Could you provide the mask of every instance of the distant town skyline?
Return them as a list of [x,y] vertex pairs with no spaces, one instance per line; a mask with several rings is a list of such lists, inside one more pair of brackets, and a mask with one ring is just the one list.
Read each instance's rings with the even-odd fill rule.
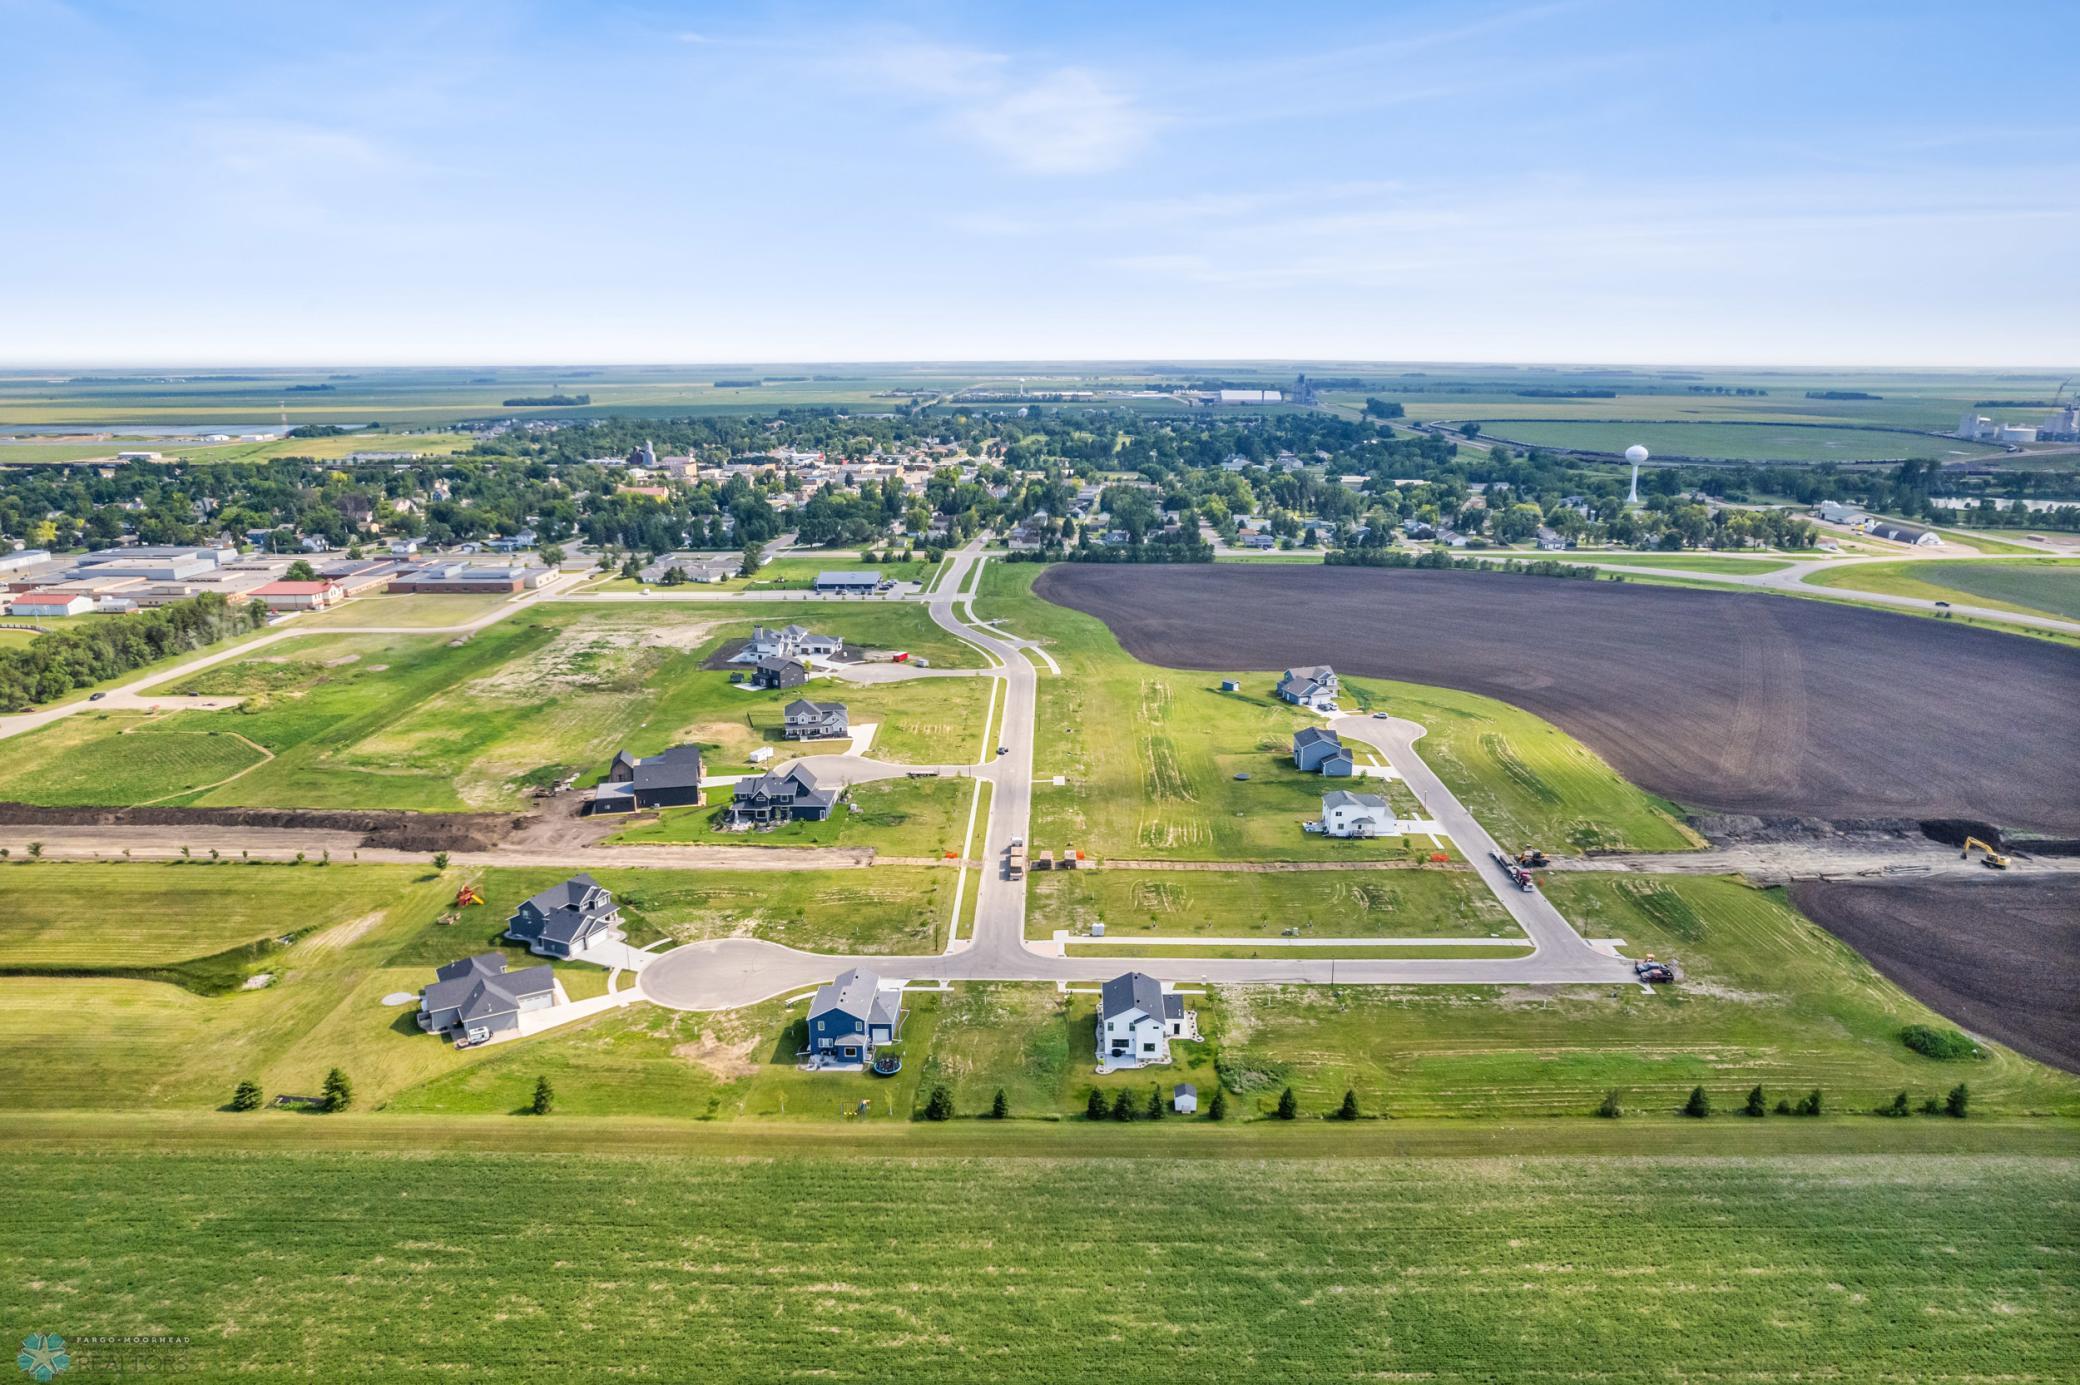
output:
[[0,97],[14,198],[0,225],[0,361],[21,365],[1250,361],[2047,368],[2080,363],[2080,117],[2040,37],[2065,32],[2071,11],[2052,4],[1827,8],[1670,7],[1620,0],[1498,5],[1331,5],[1276,14],[1232,4],[984,10],[947,4],[591,7],[517,4],[137,7],[101,1],[0,0],[0,47],[16,58]]

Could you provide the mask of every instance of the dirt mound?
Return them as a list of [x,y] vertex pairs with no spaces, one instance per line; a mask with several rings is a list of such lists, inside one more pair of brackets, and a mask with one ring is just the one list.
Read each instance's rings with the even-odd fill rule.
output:
[[[2044,1062],[2080,1073],[2080,878],[1935,883],[1798,882],[1790,888],[1791,899],[1801,911],[1869,959],[1880,972],[1968,1030],[1996,1040]],[[1958,1077],[1970,1080],[1960,1064]]]
[[1056,565],[1035,586],[1044,597],[1100,617],[1135,656],[1160,665],[1220,671],[1331,662],[1339,671],[1465,689],[1525,707],[1575,734],[1635,783],[1688,806],[1723,813],[1832,820],[1969,818],[2062,837],[2080,835],[2080,796],[2071,791],[2071,766],[2080,755],[2080,719],[2063,710],[2080,704],[2080,651],[2036,640],[1878,611],[1773,596],[1476,573],[1304,567]]
[[501,814],[427,814],[396,810],[307,810],[252,808],[141,807],[114,809],[87,807],[50,807],[0,802],[0,824],[18,826],[53,825],[100,826],[206,826],[332,830],[363,833],[362,846],[426,852],[488,850],[501,842],[525,820]]

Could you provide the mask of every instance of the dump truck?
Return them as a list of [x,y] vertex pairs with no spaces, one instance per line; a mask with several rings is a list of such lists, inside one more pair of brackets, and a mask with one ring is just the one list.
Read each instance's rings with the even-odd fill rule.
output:
[[1992,846],[1980,839],[1968,836],[1964,842],[1960,859],[1969,859],[1975,847],[1984,853],[1983,865],[1989,869],[2008,870],[2012,863],[2010,856],[1996,851]]

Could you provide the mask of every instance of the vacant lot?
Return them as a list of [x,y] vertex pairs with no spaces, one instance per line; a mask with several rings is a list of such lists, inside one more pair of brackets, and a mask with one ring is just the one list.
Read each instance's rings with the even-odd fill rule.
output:
[[[1143,1372],[1157,1343],[1174,1371],[1198,1380],[1650,1381],[1712,1379],[1879,1381],[2053,1380],[2071,1375],[2076,1168],[2068,1159],[1980,1157],[1534,1159],[836,1158],[771,1148],[758,1157],[390,1153],[13,1155],[15,1196],[39,1210],[0,1229],[0,1312],[9,1321],[188,1339],[159,1353],[208,1378],[391,1378],[427,1372],[503,1380],[614,1366],[660,1379],[1051,1382]],[[74,1360],[88,1368],[119,1350],[81,1345]]]
[[1870,592],[1920,597],[2080,619],[2080,563],[2052,559],[1873,563],[1816,573],[1806,579],[1810,584]]
[[1104,619],[1138,658],[1171,665],[1272,667],[1327,661],[1344,671],[1470,690],[1522,706],[1572,732],[1634,782],[1679,803],[1728,811],[1829,817],[1969,817],[2054,833],[2080,833],[2080,798],[2072,793],[2070,767],[2080,749],[2080,723],[2063,711],[2080,699],[2080,650],[1889,614],[1773,597],[1472,573],[1301,568],[1119,568],[1060,565],[1045,570],[1034,590]]
[[1521,931],[1479,879],[1466,870],[1402,869],[1345,872],[1141,871],[1109,869],[1032,874],[1027,936],[1046,939],[1056,928],[1082,932],[1102,921],[1109,936],[1188,935],[1277,939],[1290,928],[1300,937],[1521,937]]
[[1972,1030],[2071,1071],[2080,1071],[2080,882],[2069,879],[1934,884],[1868,884],[1849,882],[1801,882],[1791,892],[1799,908],[1869,958],[1881,973]]
[[796,821],[762,832],[735,831],[725,826],[729,790],[719,787],[710,791],[710,803],[702,807],[666,810],[657,821],[636,826],[614,838],[617,843],[723,844],[784,847],[868,846],[890,856],[933,856],[960,852],[976,787],[967,777],[919,780],[892,780],[853,786],[838,813],[821,822]]

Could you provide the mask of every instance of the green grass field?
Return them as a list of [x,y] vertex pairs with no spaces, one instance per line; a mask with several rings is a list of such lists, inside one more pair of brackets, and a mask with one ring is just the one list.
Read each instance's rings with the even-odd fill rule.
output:
[[1567,561],[1591,562],[1602,565],[1639,566],[1720,574],[1763,574],[1791,566],[1790,560],[1767,558],[1747,558],[1720,554],[1606,552],[1591,550],[1567,555]]
[[[315,633],[206,670],[174,691],[247,697],[237,710],[165,714],[87,713],[9,741],[0,759],[0,796],[33,803],[394,808],[440,811],[520,808],[528,788],[576,771],[588,783],[624,745],[643,755],[686,740],[707,746],[716,772],[744,769],[757,745],[779,746],[780,708],[801,693],[740,690],[702,663],[723,641],[749,633],[738,607],[645,609],[616,603],[540,606],[455,641],[439,635]],[[863,686],[817,679],[813,695],[846,701],[856,723],[877,722],[875,754],[902,763],[967,763],[979,753],[986,680],[954,677]],[[916,608],[862,608],[832,612],[818,606],[817,622],[861,641],[927,620]],[[966,650],[949,641],[948,664]]]
[[1477,878],[1465,870],[1421,869],[1344,872],[1144,871],[1109,869],[1033,872],[1029,892],[1028,937],[1048,938],[1055,929],[1083,932],[1094,922],[1104,922],[1109,937],[1138,935],[1276,938],[1291,927],[1303,938],[1362,937],[1519,937],[1520,929]]
[[[1627,422],[1599,419],[1527,422],[1493,416],[1476,404],[1453,417],[1483,419],[1483,438],[1542,447],[1577,448],[1618,454],[1636,442],[1663,458],[1685,456],[1716,460],[1807,462],[1885,460],[1922,456],[1943,460],[1973,459],[2001,455],[1997,447],[1954,439],[1884,431],[1836,427],[1788,427],[1756,422]],[[1606,416],[1623,401],[1599,401]]]
[[[991,564],[984,573],[977,609],[1019,635],[1041,640],[1065,671],[1039,680],[1033,841],[1040,850],[1075,846],[1102,858],[1236,860],[1411,859],[1434,850],[1427,837],[1340,842],[1300,832],[1299,822],[1319,815],[1321,793],[1341,783],[1298,772],[1290,762],[1291,733],[1316,720],[1272,698],[1275,673],[1243,672],[1241,693],[1220,693],[1222,674],[1160,669],[1132,660],[1100,621],[1031,596],[1038,565]],[[1355,706],[1386,709],[1429,726],[1418,751],[1498,839],[1511,846],[1677,850],[1696,845],[1664,806],[1630,785],[1579,743],[1532,714],[1471,694],[1368,679],[1345,679]],[[1388,785],[1397,809],[1413,808],[1413,797],[1397,782]]]
[[727,791],[713,790],[711,803],[702,807],[665,810],[656,821],[635,826],[613,838],[616,843],[724,844],[775,847],[872,847],[885,856],[934,856],[960,852],[974,792],[974,782],[964,777],[920,780],[895,780],[853,786],[845,801],[852,806],[821,822],[792,822],[765,832],[750,833],[728,830],[720,822],[726,811]]
[[1867,563],[1816,573],[1805,579],[1808,584],[1832,588],[1955,602],[2080,620],[2080,562],[2040,558],[2023,560],[1951,561],[1933,562],[1909,560],[1890,563]]
[[1146,1366],[1154,1355],[1198,1380],[1600,1380],[2048,1381],[2071,1376],[2077,1169],[2072,1159],[1935,1156],[1584,1159],[1200,1158],[1148,1128],[1131,1132],[1178,1154],[1146,1158],[840,1157],[767,1145],[754,1158],[615,1153],[611,1141],[577,1154],[393,1152],[28,1154],[10,1159],[12,1186],[38,1216],[9,1218],[0,1237],[0,1310],[9,1322],[83,1338],[177,1336],[172,1346],[75,1345],[76,1370],[130,1361],[221,1377],[372,1379],[440,1372],[500,1379],[618,1370],[700,1380],[1092,1381]]

